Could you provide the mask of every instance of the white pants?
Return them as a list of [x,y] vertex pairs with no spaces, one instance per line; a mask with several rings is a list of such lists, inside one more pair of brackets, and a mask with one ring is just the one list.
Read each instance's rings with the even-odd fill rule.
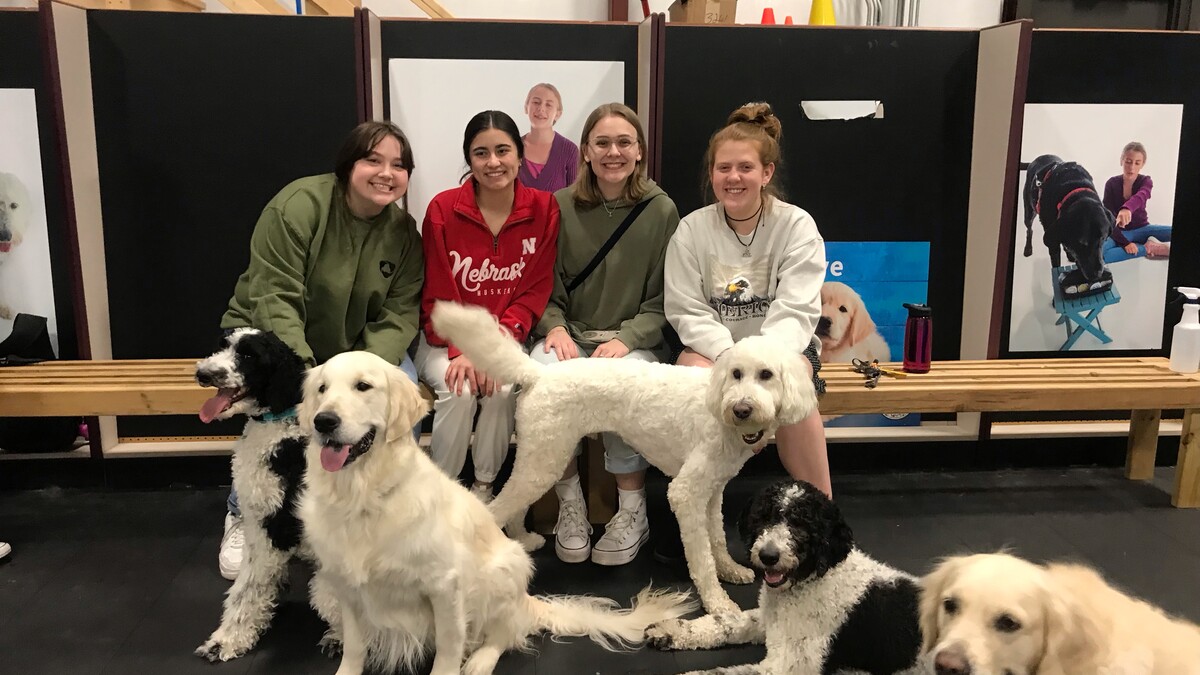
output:
[[491,396],[477,396],[470,393],[465,385],[461,396],[448,389],[445,378],[450,361],[446,348],[429,346],[422,334],[417,349],[416,364],[421,380],[432,388],[435,396],[430,453],[433,460],[452,478],[457,479],[463,468],[477,409],[479,413],[472,453],[476,481],[489,483],[494,481],[506,457],[514,428],[515,397],[510,383],[503,386]]
[[[615,474],[626,474],[646,470],[650,465],[646,460],[616,434],[604,431],[601,436],[605,450],[605,467],[608,472]],[[551,349],[549,353],[545,352],[545,339],[533,345],[530,355],[535,361],[545,364],[553,364],[558,362],[557,353]],[[656,363],[661,361],[660,355],[651,350],[640,349],[631,351],[623,358]],[[578,358],[589,358],[596,347],[583,345],[576,341],[579,352]],[[576,446],[575,455],[577,458],[582,450],[582,442]]]

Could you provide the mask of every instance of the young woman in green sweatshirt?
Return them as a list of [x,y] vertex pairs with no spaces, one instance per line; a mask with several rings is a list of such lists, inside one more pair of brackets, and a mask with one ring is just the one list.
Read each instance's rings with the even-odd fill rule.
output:
[[[410,144],[401,130],[390,122],[364,122],[351,131],[338,153],[334,173],[302,178],[287,185],[265,207],[253,231],[248,269],[239,279],[220,326],[225,330],[248,326],[275,333],[311,367],[343,351],[367,350],[397,364],[416,382],[418,373],[407,351],[417,334],[424,269],[422,245],[413,217],[395,203],[406,193],[414,163]],[[242,564],[242,532],[236,492],[231,491],[219,558],[220,573],[228,579],[235,579]]]
[[[532,347],[531,357],[547,364],[574,358],[627,358],[655,362],[664,358],[663,268],[667,245],[680,219],[675,204],[645,173],[645,135],[637,115],[624,104],[603,104],[590,114],[583,127],[579,173],[574,185],[554,193],[562,212],[553,293],[535,333],[545,338]],[[622,565],[632,560],[649,536],[644,485],[647,462],[615,434],[604,433],[605,467],[616,476],[620,509],[606,527],[604,536],[592,548],[590,526],[575,463],[571,462],[555,489],[561,501],[556,531],[556,553],[565,562],[581,562],[589,558],[601,565]],[[569,293],[567,289],[637,204],[649,202],[599,265]]]

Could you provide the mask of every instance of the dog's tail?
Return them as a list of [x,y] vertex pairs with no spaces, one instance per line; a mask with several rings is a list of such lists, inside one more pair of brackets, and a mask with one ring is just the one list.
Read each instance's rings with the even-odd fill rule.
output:
[[529,598],[533,618],[534,630],[545,630],[556,636],[585,636],[610,651],[634,648],[643,642],[646,628],[658,622],[681,617],[695,610],[699,606],[688,593],[662,590],[655,591],[647,587],[634,599],[630,609],[619,609],[615,601],[605,598],[578,596],[538,596]]
[[507,383],[530,385],[537,381],[542,367],[526,355],[517,342],[502,333],[497,319],[484,308],[443,301],[438,301],[431,312],[432,325],[436,332],[464,353],[474,366],[491,376]]

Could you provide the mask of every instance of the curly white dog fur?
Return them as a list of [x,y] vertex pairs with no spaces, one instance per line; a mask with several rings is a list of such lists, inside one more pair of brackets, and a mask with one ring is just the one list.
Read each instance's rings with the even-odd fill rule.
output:
[[[0,270],[4,269],[3,264],[16,247],[20,245],[28,228],[32,212],[32,206],[29,194],[23,183],[13,174],[0,172]],[[11,281],[0,278],[0,319],[13,319],[14,312],[8,301],[6,289],[12,285]]]
[[921,621],[925,650],[930,652],[940,675],[1200,675],[1200,626],[1172,617],[1148,603],[1125,595],[1088,567],[1076,564],[1038,565],[1007,554],[984,554],[948,558],[923,580]]
[[720,357],[712,370],[619,359],[576,359],[545,367],[533,361],[501,331],[495,318],[484,309],[441,302],[432,311],[433,328],[465,353],[475,366],[501,381],[521,385],[516,410],[518,445],[512,476],[490,506],[493,515],[530,551],[545,543],[541,536],[524,531],[524,512],[555,483],[566,466],[578,441],[590,433],[614,432],[656,467],[672,478],[667,497],[678,520],[688,567],[705,608],[714,613],[740,611],[717,580],[743,584],[752,582],[754,572],[734,562],[727,549],[721,508],[724,486],[753,454],[761,450],[778,426],[799,422],[817,408],[817,397],[799,349],[790,349],[765,336],[745,338]]
[[686,594],[643,591],[630,610],[617,610],[613,601],[601,598],[530,596],[527,591],[534,563],[518,543],[506,537],[482,502],[439,469],[414,441],[409,430],[430,408],[402,370],[367,352],[349,352],[336,356],[308,373],[300,413],[301,425],[312,434],[299,510],[307,540],[318,560],[314,588],[319,603],[334,601],[341,611],[342,659],[337,675],[359,675],[368,663],[386,672],[413,664],[433,646],[432,675],[483,675],[492,672],[503,651],[526,646],[529,636],[544,630],[556,635],[587,636],[610,650],[641,642],[646,625],[683,615],[695,607]]
[[711,675],[757,675],[857,673],[927,673],[927,664],[919,656],[921,640],[917,612],[920,589],[913,577],[874,560],[854,547],[851,531],[831,500],[809,483],[786,481],[765,488],[751,501],[741,519],[740,528],[754,566],[764,573],[758,608],[733,615],[709,616],[694,620],[672,620],[649,628],[646,635],[653,646],[668,649],[710,649],[732,644],[766,643],[767,657],[761,663],[702,671]]
[[231,332],[223,349],[196,364],[196,380],[203,386],[217,388],[217,393],[205,403],[199,414],[204,423],[241,414],[249,416],[243,434],[234,445],[232,464],[233,483],[239,497],[245,539],[243,567],[226,596],[221,624],[195,653],[212,661],[224,661],[239,657],[251,649],[270,622],[280,587],[287,571],[287,563],[301,545],[301,527],[294,510],[304,467],[304,450],[308,442],[297,421],[294,408],[299,402],[304,369],[302,360],[275,335],[244,327]]

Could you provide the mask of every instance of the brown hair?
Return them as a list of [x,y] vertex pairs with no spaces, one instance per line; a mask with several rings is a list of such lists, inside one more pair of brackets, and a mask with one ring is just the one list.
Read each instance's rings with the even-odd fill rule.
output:
[[1131,152],[1138,152],[1142,154],[1144,162],[1148,161],[1148,157],[1144,144],[1134,141],[1126,144],[1123,149],[1122,156],[1126,153]]
[[387,136],[393,136],[401,145],[401,164],[411,174],[415,167],[411,147],[403,131],[394,123],[386,121],[369,121],[360,124],[353,129],[344,141],[336,156],[335,175],[338,183],[343,189],[347,188],[350,175],[354,165],[358,160],[368,156],[378,144]]
[[635,112],[626,105],[614,102],[601,105],[592,111],[585,121],[580,141],[579,166],[576,180],[572,187],[572,197],[575,204],[582,208],[593,208],[605,201],[590,163],[583,159],[592,129],[602,120],[608,117],[622,118],[636,129],[637,141],[643,157],[637,161],[633,172],[627,179],[621,198],[633,203],[640,201],[650,189],[650,183],[646,176],[646,159],[647,151],[645,134],[641,123]]
[[538,83],[531,88],[527,94],[525,104],[527,107],[534,91],[538,88],[544,88],[552,92],[557,100],[560,110],[563,108],[563,99],[558,89],[553,84],[547,83]]
[[[711,173],[715,163],[715,153],[721,144],[728,141],[747,141],[756,144],[762,166],[774,164],[777,175],[782,165],[782,158],[780,141],[782,134],[782,125],[767,102],[755,102],[743,105],[730,114],[725,126],[712,135],[704,160],[704,171],[702,181],[702,191],[706,201],[716,200],[712,192]],[[767,184],[764,188],[766,195],[783,200],[783,192],[777,185],[781,182],[776,180]]]

